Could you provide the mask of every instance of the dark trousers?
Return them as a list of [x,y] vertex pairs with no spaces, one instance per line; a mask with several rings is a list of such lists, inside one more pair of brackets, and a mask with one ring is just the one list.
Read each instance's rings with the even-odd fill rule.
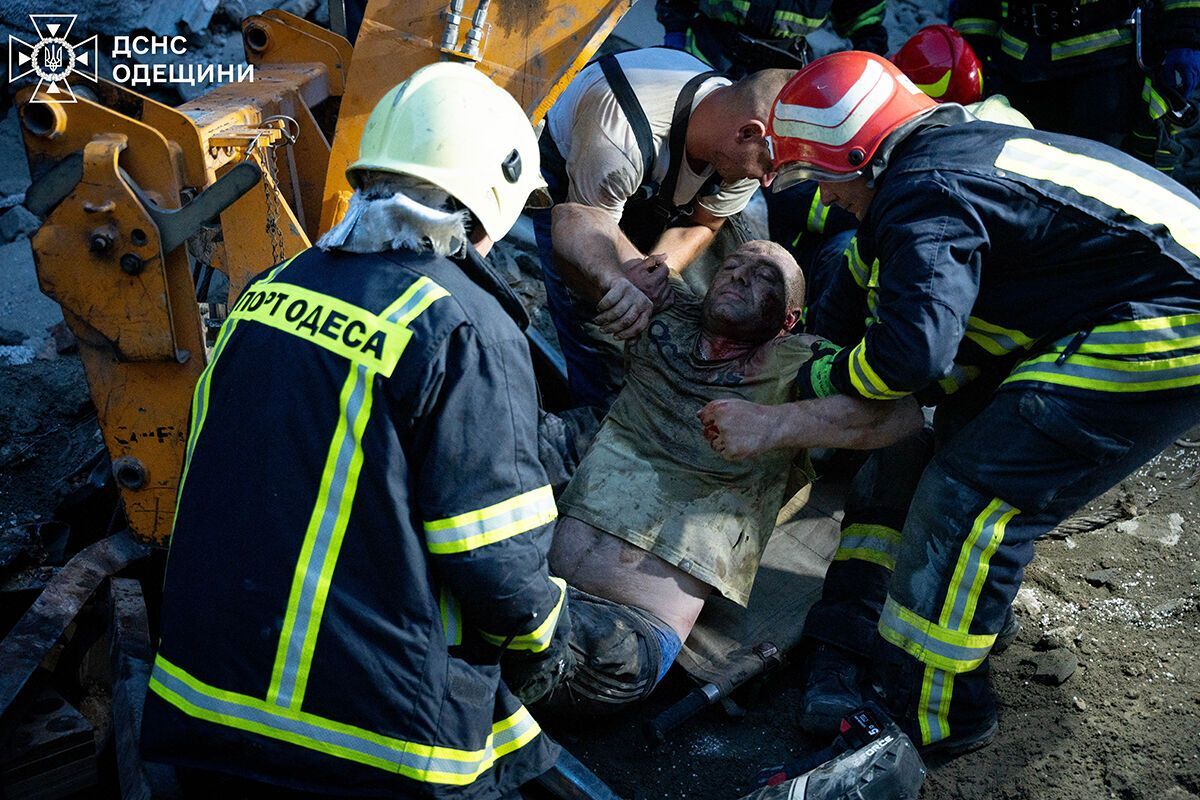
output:
[[[921,476],[899,536],[894,541],[894,570],[890,576],[878,561],[847,558],[846,574],[831,570],[831,581],[814,613],[821,620],[820,606],[838,603],[856,622],[842,618],[841,626],[861,638],[879,601],[879,582],[887,583],[875,636],[870,636],[870,676],[888,706],[915,741],[925,745],[990,724],[995,709],[987,677],[989,653],[1034,552],[1034,542],[1081,506],[1109,489],[1200,422],[1200,395],[1170,397],[1167,393],[1073,395],[1010,386],[994,394],[972,419],[949,401],[937,414],[966,420],[943,443]],[[846,602],[852,580],[866,596],[856,607]],[[862,642],[849,642],[849,634],[833,642],[863,654]],[[903,470],[892,473],[902,481]]]

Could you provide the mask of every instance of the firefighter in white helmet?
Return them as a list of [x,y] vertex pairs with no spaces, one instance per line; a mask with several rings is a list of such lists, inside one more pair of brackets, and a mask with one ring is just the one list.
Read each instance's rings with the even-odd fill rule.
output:
[[236,301],[198,385],[164,592],[161,638],[145,713],[144,750],[152,758],[308,792],[400,797],[507,797],[553,764],[556,750],[499,674],[515,658],[528,674],[565,669],[560,643],[566,630],[564,585],[548,577],[546,557],[556,505],[537,455],[537,394],[525,338],[523,308],[482,257],[507,233],[529,198],[543,188],[536,137],[517,101],[468,65],[443,63],[425,67],[384,96],[370,117],[348,176],[355,189],[346,218],[310,249],[260,275]]

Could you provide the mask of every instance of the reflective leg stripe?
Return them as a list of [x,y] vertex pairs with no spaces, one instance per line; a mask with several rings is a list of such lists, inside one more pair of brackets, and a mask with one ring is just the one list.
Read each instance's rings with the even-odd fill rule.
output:
[[371,413],[374,373],[363,364],[353,364],[340,396],[341,413],[327,456],[317,500],[312,512],[294,575],[267,699],[297,710],[302,702],[321,619],[327,599],[333,572],[348,523],[363,459],[362,436]]
[[893,528],[881,525],[856,523],[848,526],[842,532],[838,550],[834,556],[834,561],[860,560],[878,564],[890,570],[894,569],[896,555],[900,541],[900,532]]
[[963,17],[955,20],[953,24],[954,29],[964,36],[996,36],[1000,30],[1000,21],[984,18]]
[[422,782],[457,785],[468,785],[489,769],[497,759],[524,746],[541,732],[537,723],[524,707],[505,719],[495,722],[482,750],[467,750],[424,744],[388,737],[360,728],[273,704],[260,699],[211,687],[160,656],[156,658],[149,686],[153,692],[189,716],[263,736],[391,772]]
[[1125,213],[1150,226],[1163,226],[1177,244],[1200,258],[1200,208],[1160,184],[1101,160],[1069,152],[1029,139],[1014,139],[1006,142],[995,163],[998,169],[1038,180],[1044,180],[1073,190],[1083,196]]
[[996,638],[995,634],[969,634],[946,628],[924,618],[897,603],[889,594],[878,624],[878,631],[882,638],[905,651],[924,664],[955,673],[966,672],[979,666],[986,658]]
[[[237,325],[237,319],[227,318],[220,331],[209,358],[208,363],[197,382],[194,393],[189,425],[189,435],[185,450],[185,458],[177,491],[176,516],[178,513],[178,506],[192,456],[207,414],[211,384],[211,376],[214,366]],[[254,285],[258,286],[269,283],[287,266],[294,260],[293,256],[277,266],[263,279]]]
[[1090,357],[1074,354],[1061,364],[1057,363],[1060,353],[1052,352],[1026,361],[1017,366],[1004,382],[1036,381],[1104,392],[1132,393],[1183,388],[1200,385],[1200,353],[1183,357],[1137,361]]
[[457,646],[462,644],[462,617],[461,606],[456,597],[447,589],[443,588],[440,594],[439,606],[444,635],[448,646]]
[[1172,11],[1188,9],[1200,9],[1200,0],[1165,0],[1163,7],[1163,11]]
[[928,745],[949,737],[950,732],[948,719],[953,689],[954,673],[938,669],[931,666],[925,666],[921,689],[918,721],[923,745]]
[[547,485],[487,507],[446,518],[424,522],[428,550],[435,554],[448,554],[464,552],[494,543],[539,527],[556,519],[557,511],[551,487]]
[[562,610],[566,594],[566,582],[559,578],[551,576],[550,581],[559,589],[559,598],[555,606],[542,622],[532,631],[509,638],[481,631],[481,636],[486,640],[498,646],[505,647],[510,650],[525,650],[533,652],[540,652],[545,650],[550,644]]
[[969,630],[989,568],[990,559],[1003,540],[1006,525],[1020,511],[998,498],[994,498],[976,518],[968,536],[962,545],[957,563],[951,577],[939,622],[939,626],[966,634]]
[[990,354],[995,355],[1002,355],[1021,348],[1027,349],[1034,344],[1035,340],[1020,331],[1003,327],[983,320],[974,316],[968,318],[966,337]]
[[1001,49],[1003,53],[1017,60],[1023,60],[1027,52],[1029,47],[1028,43],[1014,36],[1006,30],[1000,31]]
[[1133,40],[1133,32],[1125,28],[1115,28],[1055,42],[1051,46],[1051,62],[1086,55],[1114,47],[1130,44]]
[[908,393],[891,389],[879,376],[866,359],[865,340],[854,347],[849,356],[849,374],[854,388],[863,396],[869,399],[892,399],[903,397]]
[[[297,711],[301,707],[334,570],[350,517],[363,459],[362,438],[372,411],[375,376],[383,373],[375,363],[350,358],[350,368],[339,397],[339,417],[328,449],[321,482],[295,568],[267,697],[270,701]],[[406,326],[435,301],[450,294],[427,277],[420,277],[378,317],[404,334],[394,358],[398,361],[411,335]]]

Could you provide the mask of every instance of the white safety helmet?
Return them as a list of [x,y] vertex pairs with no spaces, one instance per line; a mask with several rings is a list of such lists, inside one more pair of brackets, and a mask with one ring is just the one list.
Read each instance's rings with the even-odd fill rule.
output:
[[541,174],[538,142],[529,120],[514,98],[469,64],[443,62],[425,66],[388,92],[374,108],[363,131],[358,159],[346,169],[349,183],[358,188],[360,172],[369,170],[411,175],[442,188],[471,211],[494,241],[505,237],[526,205],[549,206],[549,196]]

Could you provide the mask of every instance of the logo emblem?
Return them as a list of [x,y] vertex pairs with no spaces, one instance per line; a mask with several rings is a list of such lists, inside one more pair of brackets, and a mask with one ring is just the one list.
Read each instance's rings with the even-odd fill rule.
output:
[[39,80],[30,102],[39,103],[51,102],[74,103],[76,98],[68,79],[73,76],[82,76],[93,81],[98,80],[98,41],[95,35],[80,43],[71,44],[68,37],[78,15],[31,14],[30,19],[39,40],[31,44],[15,36],[9,36],[8,64],[10,83],[35,73]]

